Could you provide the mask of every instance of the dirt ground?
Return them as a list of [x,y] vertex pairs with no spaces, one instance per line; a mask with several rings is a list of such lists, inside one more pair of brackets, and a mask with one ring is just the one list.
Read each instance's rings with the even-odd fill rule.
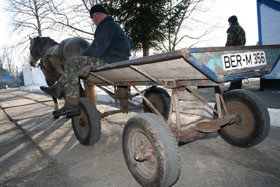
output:
[[[94,145],[90,146],[81,145],[77,140],[73,132],[70,119],[63,117],[56,120],[52,118],[53,104],[50,97],[40,93],[24,91],[17,89],[1,89],[0,94],[0,186],[6,187],[11,186],[63,186],[103,187],[112,186],[135,187],[139,185],[128,171],[122,153],[122,132],[125,122],[136,113],[132,112],[128,114],[117,114],[102,119],[102,136],[100,141]],[[175,186],[249,186],[280,186],[280,128],[272,126],[268,137],[260,144],[251,148],[245,149],[234,147],[225,142],[216,132],[190,142],[179,147],[181,159],[181,174]],[[206,119],[203,106],[199,104],[189,96],[183,95],[181,99],[189,99],[188,103],[180,102],[182,110],[182,121],[187,125],[202,119]],[[208,102],[213,102],[214,95],[209,89],[199,91]],[[99,102],[97,106],[100,111],[104,111],[117,107]],[[257,90],[257,83],[244,82],[244,87],[253,90]]]

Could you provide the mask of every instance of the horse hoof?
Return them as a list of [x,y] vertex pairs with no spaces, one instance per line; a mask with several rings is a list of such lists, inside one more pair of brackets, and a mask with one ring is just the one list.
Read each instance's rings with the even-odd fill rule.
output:
[[54,115],[53,114],[53,119],[57,119],[61,116]]

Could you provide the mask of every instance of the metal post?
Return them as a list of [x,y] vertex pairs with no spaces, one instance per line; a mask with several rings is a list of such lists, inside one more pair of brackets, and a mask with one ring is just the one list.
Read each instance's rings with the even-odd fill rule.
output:
[[178,135],[180,136],[181,127],[180,114],[180,108],[178,99],[177,90],[176,88],[175,91],[175,98],[174,96],[175,104],[176,119],[177,131],[178,129]]
[[170,106],[168,120],[167,122],[170,127],[171,125],[171,118],[173,110],[174,103],[175,97],[175,93],[176,93],[175,89],[176,88],[172,89],[171,101]]
[[162,116],[162,115],[153,105],[142,93],[138,90],[134,83],[131,83],[131,85],[139,94],[145,101],[150,108],[159,116],[166,122],[168,121]]
[[215,91],[216,101],[218,113],[218,118],[221,118],[222,116],[221,99],[220,101],[220,98],[221,92],[219,87],[215,87]]
[[18,67],[16,65],[16,69],[17,79],[17,84],[19,88],[20,86],[20,81],[18,71]]

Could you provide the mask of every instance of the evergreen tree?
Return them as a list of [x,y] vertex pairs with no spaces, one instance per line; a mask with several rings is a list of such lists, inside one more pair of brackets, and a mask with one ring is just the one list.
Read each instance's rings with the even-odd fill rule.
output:
[[119,23],[123,25],[124,29],[131,38],[133,42],[133,46],[134,50],[143,50],[143,56],[149,56],[149,49],[152,48],[158,47],[160,43],[165,39],[165,34],[167,30],[166,25],[166,0],[156,0],[158,1],[151,0],[121,0],[119,1],[109,2],[105,5],[110,13],[112,15],[116,18]]

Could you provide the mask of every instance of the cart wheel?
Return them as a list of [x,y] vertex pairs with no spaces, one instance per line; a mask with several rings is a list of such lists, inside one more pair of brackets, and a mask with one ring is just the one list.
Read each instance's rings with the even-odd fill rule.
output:
[[[155,87],[153,87],[151,88],[145,92],[144,96],[148,99],[157,110],[162,114],[165,119],[168,119],[169,113],[170,104],[171,100],[169,95],[167,91],[161,88]],[[147,103],[143,100],[144,108],[144,112],[154,113],[153,112],[153,110],[148,107]]]
[[123,134],[123,140],[122,144],[123,148],[123,152],[127,166],[131,173],[138,182],[143,186],[170,186],[174,184],[177,180],[180,174],[180,159],[179,155],[178,146],[174,136],[169,127],[160,117],[156,115],[151,113],[145,114],[139,114],[132,118],[128,120],[125,126]]
[[98,112],[94,104],[89,99],[85,98],[81,98],[80,101],[81,110],[81,114],[76,116],[72,116],[72,126],[76,137],[82,145],[91,145],[98,142],[101,136],[101,128],[100,117]]
[[[228,112],[228,114],[238,114],[239,120],[233,124],[222,127],[219,132],[222,138],[230,144],[235,146],[247,148],[247,147],[251,147],[258,144],[264,140],[267,136],[269,132],[270,126],[270,119],[268,111],[266,107],[258,97],[254,93],[247,90],[237,89],[238,90],[233,90],[226,93],[223,96]],[[214,118],[218,118],[215,115]]]

